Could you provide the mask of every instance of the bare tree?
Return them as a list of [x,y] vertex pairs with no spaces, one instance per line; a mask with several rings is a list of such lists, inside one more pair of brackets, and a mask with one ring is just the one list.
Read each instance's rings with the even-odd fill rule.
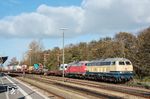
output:
[[23,56],[24,58],[22,59],[25,59],[21,62],[26,64],[29,65],[34,65],[36,63],[42,63],[43,65],[43,58],[44,60],[43,51],[44,48],[42,43],[43,42],[34,40],[29,44],[29,48],[25,55]]
[[13,65],[18,65],[19,63],[19,62],[16,57],[13,57],[10,61],[8,65],[15,66]]

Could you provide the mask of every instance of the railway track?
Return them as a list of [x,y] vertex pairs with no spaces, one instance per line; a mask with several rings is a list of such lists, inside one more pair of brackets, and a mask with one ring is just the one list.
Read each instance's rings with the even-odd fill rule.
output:
[[63,79],[62,77],[55,77],[51,76],[53,77],[49,76],[41,76],[47,79],[51,79],[55,80],[64,81],[71,83],[79,84],[85,86],[89,86],[97,88],[105,89],[115,91],[124,93],[128,94],[142,97],[146,98],[150,98],[150,90],[139,88],[129,87],[121,85],[117,85],[105,83],[95,82],[91,81],[83,80],[68,78]]
[[[96,88],[106,90],[117,92],[122,93],[128,95],[130,95],[138,97],[147,98],[149,99],[150,97],[150,90],[135,88],[124,86],[111,84],[96,82],[91,81],[83,80],[68,78],[64,78],[64,79],[61,77],[48,76],[36,75],[37,76],[33,75],[28,74],[27,76],[26,74],[26,77],[37,80],[42,79],[40,80],[46,83],[53,84],[66,87],[69,87],[61,83],[58,83],[58,81],[60,82],[64,81],[71,84],[74,84],[87,87]],[[111,95],[111,97],[110,96],[105,94],[106,95],[102,95],[101,93],[101,97],[102,96],[109,98],[119,98],[121,97],[116,97]],[[98,94],[99,93],[94,93],[92,94],[98,95]],[[100,93],[99,95],[100,96]]]
[[65,99],[65,98],[54,93],[47,91],[47,89],[43,88],[45,87],[38,84],[34,82],[36,81],[31,80],[33,81],[29,80],[25,80],[24,78],[19,78],[21,77],[17,78],[22,81],[29,86],[30,86],[31,89],[35,89],[42,94],[46,95],[48,98],[53,99]]
[[27,78],[34,79],[34,80],[39,81],[40,78],[40,81],[45,83],[48,84],[54,85],[59,88],[63,88],[63,90],[71,91],[72,93],[72,91],[76,94],[81,94],[82,92],[82,96],[87,97],[87,98],[92,97],[92,99],[99,99],[97,98],[104,99],[123,99],[119,96],[118,96],[111,94],[110,95],[105,93],[106,94],[102,93],[101,93],[97,91],[89,89],[85,87],[81,87],[81,84],[80,86],[72,84],[69,83],[69,84],[65,82],[62,82],[53,80],[40,77],[38,77],[28,76],[30,75],[26,76]]
[[[17,78],[34,86],[39,87],[46,90],[46,91],[54,94],[60,97],[64,97],[61,99],[122,99],[121,97],[113,95],[105,94],[97,92],[94,91],[96,90],[92,90],[85,88],[81,88],[81,87],[69,84],[69,85],[64,82],[61,81],[61,83],[59,82],[54,81],[56,80],[45,79],[47,78],[42,78],[42,76],[34,75],[26,75],[26,77],[19,77],[22,75],[17,76],[13,74],[14,75],[10,75],[16,77],[17,77]],[[43,83],[42,85],[37,83]],[[62,91],[58,90],[60,89],[64,91]]]

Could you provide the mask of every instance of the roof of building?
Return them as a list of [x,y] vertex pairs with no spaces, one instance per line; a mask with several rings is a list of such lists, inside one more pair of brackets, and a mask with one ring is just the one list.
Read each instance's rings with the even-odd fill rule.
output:
[[0,57],[0,64],[6,63],[5,62],[8,58],[8,56],[4,56]]

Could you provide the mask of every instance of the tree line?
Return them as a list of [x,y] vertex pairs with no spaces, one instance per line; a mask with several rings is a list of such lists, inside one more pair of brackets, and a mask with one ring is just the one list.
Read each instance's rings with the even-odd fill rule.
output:
[[[135,74],[140,77],[149,76],[150,76],[150,28],[148,28],[141,31],[137,34],[135,35],[132,33],[124,32],[120,32],[116,34],[113,38],[109,37],[101,38],[98,40],[93,40],[90,42],[81,42],[77,44],[72,44],[65,46],[65,63],[69,63],[74,61],[93,60],[104,58],[110,58],[119,57],[123,57],[128,59],[131,60],[131,61],[133,65]],[[29,49],[33,49],[27,51],[21,63],[23,64],[32,65],[35,63],[40,63],[45,64],[46,67],[50,70],[55,70],[59,68],[59,66],[62,62],[62,49],[58,47],[56,47],[52,49],[46,50],[42,50],[44,49],[42,44],[38,41],[32,41],[29,45]]]

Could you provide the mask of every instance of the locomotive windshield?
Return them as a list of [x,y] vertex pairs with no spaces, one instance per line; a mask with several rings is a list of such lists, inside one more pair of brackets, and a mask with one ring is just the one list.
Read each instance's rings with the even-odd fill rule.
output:
[[126,65],[130,65],[132,64],[128,61],[126,61]]
[[124,61],[120,61],[119,64],[120,65],[125,65]]

